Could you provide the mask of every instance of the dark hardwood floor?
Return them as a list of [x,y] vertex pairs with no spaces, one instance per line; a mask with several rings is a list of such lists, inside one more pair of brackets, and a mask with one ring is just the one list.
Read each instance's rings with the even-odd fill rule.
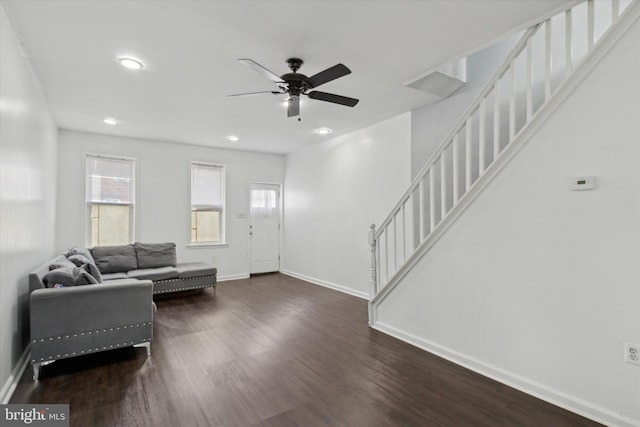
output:
[[219,284],[216,298],[212,291],[157,300],[151,358],[146,358],[144,349],[127,348],[59,361],[43,367],[41,381],[34,383],[28,368],[15,391],[10,403],[70,403],[72,426],[357,426],[594,426],[598,424],[479,375],[367,327],[367,301],[279,274],[273,274]]

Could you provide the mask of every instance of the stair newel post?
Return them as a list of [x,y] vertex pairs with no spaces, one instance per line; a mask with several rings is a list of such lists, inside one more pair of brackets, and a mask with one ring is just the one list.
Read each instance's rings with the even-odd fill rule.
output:
[[374,298],[377,292],[377,277],[376,254],[376,247],[375,228],[375,224],[371,224],[369,232],[369,241],[371,256],[370,281],[370,300]]
[[369,326],[373,325],[375,321],[374,314],[374,308],[371,302],[372,302],[377,292],[377,268],[376,243],[376,236],[375,224],[371,224],[368,237],[370,248],[371,256],[370,279],[370,295],[368,307],[369,319]]

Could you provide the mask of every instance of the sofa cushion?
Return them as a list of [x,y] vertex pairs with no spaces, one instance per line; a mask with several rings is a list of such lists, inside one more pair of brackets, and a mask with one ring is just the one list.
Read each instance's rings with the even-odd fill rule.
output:
[[97,280],[81,267],[72,267],[63,267],[52,270],[44,276],[44,284],[50,289],[56,285],[69,286],[75,286],[93,284],[98,284]]
[[74,255],[81,255],[89,260],[88,261],[88,262],[95,263],[95,262],[89,249],[88,248],[80,247],[73,247],[67,251],[65,255],[68,258]]
[[102,278],[103,282],[106,281],[121,279],[128,279],[129,277],[126,272],[119,272],[115,273],[112,273],[102,274]]
[[99,246],[91,249],[91,253],[95,261],[95,264],[102,274],[121,272],[127,272],[138,268],[135,247],[132,245],[123,245],[119,246]]
[[217,268],[209,264],[202,262],[192,262],[190,263],[179,263],[176,267],[180,278],[189,278],[210,275],[217,275]]
[[172,279],[178,277],[178,272],[175,267],[166,266],[168,267],[163,267],[144,269],[140,269],[134,270],[127,272],[128,277],[143,280],[145,279],[154,281],[161,280]]
[[138,268],[143,269],[170,266],[176,266],[176,247],[175,243],[142,243],[136,242],[134,245],[136,252]]

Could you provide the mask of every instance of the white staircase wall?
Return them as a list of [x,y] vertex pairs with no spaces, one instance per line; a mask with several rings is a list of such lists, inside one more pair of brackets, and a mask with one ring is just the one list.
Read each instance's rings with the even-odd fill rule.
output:
[[312,282],[366,298],[369,291],[368,279],[370,256],[369,248],[365,243],[371,221],[381,221],[410,183],[410,143],[411,113],[399,116],[340,137],[334,138],[288,155],[286,161],[284,192],[283,272]]
[[[640,425],[640,367],[623,362],[624,342],[640,343],[640,78],[640,23],[638,19],[524,147],[384,301],[378,307],[376,327],[492,377],[567,408],[612,425]],[[594,174],[597,180],[595,191],[568,191],[568,177]]]

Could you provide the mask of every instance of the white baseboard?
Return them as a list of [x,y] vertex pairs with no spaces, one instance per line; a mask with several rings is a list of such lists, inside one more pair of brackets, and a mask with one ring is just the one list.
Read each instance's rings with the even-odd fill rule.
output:
[[640,427],[640,420],[634,420],[579,398],[554,389],[526,378],[492,365],[470,357],[417,336],[381,322],[377,322],[371,327],[426,351],[487,377],[557,406],[608,426],[627,427]]
[[246,279],[250,277],[250,275],[248,274],[243,273],[241,274],[230,275],[222,276],[218,276],[216,280],[218,282],[228,281],[235,280]]
[[367,300],[369,299],[369,295],[367,293],[349,288],[344,286],[303,275],[298,273],[287,270],[281,270],[280,272],[283,274],[302,280],[318,285],[332,289],[354,296]]
[[0,392],[0,404],[7,404],[11,397],[16,387],[27,367],[29,363],[30,357],[30,344],[29,344],[15,366]]

